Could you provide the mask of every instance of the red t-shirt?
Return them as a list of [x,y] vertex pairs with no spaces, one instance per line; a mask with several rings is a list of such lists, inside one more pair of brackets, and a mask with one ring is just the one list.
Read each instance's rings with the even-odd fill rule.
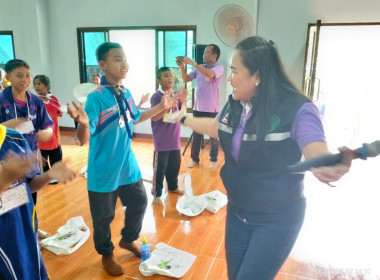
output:
[[40,150],[52,150],[57,148],[60,144],[59,128],[58,123],[58,117],[62,117],[62,113],[60,110],[61,105],[57,97],[53,95],[49,95],[50,99],[47,102],[43,101],[46,107],[48,113],[54,123],[53,134],[51,140],[44,142],[40,142],[39,141],[38,146]]

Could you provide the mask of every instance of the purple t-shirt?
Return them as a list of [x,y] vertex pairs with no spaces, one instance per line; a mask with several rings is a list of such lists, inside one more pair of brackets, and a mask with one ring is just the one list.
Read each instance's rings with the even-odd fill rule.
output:
[[[195,68],[189,75],[192,79],[196,79],[195,94],[195,103],[193,109],[194,110],[202,112],[213,112],[211,113],[219,112],[219,89],[221,80],[224,72],[224,67],[220,64],[216,63],[208,69],[215,73],[215,77],[212,79],[208,79],[203,75]],[[206,68],[206,64],[202,64],[199,66]]]
[[[157,152],[180,150],[180,131],[181,123],[176,123],[164,122],[162,118],[157,121],[151,120],[152,131],[155,150]],[[151,107],[153,107],[160,103],[164,93],[163,89],[159,89],[156,93],[154,93],[150,100]],[[174,112],[180,110],[181,106],[180,102],[178,100],[177,108],[170,109]]]
[[[290,137],[296,141],[301,151],[304,147],[313,142],[325,142],[325,137],[323,127],[320,118],[318,110],[315,105],[311,102],[307,102],[301,106],[296,115],[291,129],[291,135]],[[246,115],[242,122],[242,125],[236,129],[233,137],[231,150],[231,154],[237,162],[238,159],[243,133],[247,120],[251,117],[252,113],[252,108]],[[220,115],[218,114],[217,118],[219,119]]]

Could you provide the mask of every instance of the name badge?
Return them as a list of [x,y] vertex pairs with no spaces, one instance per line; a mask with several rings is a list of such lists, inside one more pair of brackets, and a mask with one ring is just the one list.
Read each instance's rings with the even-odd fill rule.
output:
[[35,130],[34,126],[31,120],[27,120],[29,121],[24,122],[15,128],[16,131],[22,134],[26,134],[33,133]]
[[132,118],[129,110],[126,110],[126,114],[128,121],[129,124],[132,120]]
[[13,209],[21,206],[29,202],[28,191],[27,193],[26,184],[22,183],[15,186],[4,191],[0,196],[0,215],[2,215],[8,212]]
[[125,126],[125,122],[123,116],[120,116],[119,119],[119,124],[120,128],[123,128]]

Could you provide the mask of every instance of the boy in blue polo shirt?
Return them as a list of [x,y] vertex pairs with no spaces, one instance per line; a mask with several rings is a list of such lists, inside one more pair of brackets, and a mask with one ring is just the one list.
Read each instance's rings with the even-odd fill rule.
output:
[[168,109],[153,117],[151,121],[154,145],[155,148],[153,162],[153,176],[152,193],[154,197],[153,204],[162,204],[161,198],[164,180],[165,176],[168,186],[168,191],[183,194],[183,190],[178,189],[178,176],[181,162],[180,145],[180,123],[175,123],[174,118],[179,112],[181,105],[186,107],[187,91],[185,90],[179,94],[172,90],[174,83],[174,77],[168,67],[161,67],[156,74],[156,78],[161,87],[152,97],[150,102],[152,107],[160,103],[163,96],[167,93],[175,96],[179,95],[180,99],[173,107]]
[[22,135],[17,132],[0,125],[0,227],[1,231],[0,236],[0,279],[18,279],[41,280],[49,279],[41,255],[38,243],[37,228],[37,219],[35,215],[35,206],[32,200],[31,192],[35,192],[44,186],[52,179],[56,179],[63,183],[70,181],[76,176],[75,171],[68,169],[65,163],[61,162],[55,164],[50,170],[43,174],[40,174],[36,161],[33,157],[29,146]]
[[134,242],[139,236],[147,204],[147,198],[140,171],[135,157],[131,149],[132,134],[133,124],[147,120],[170,107],[175,103],[177,99],[165,95],[160,104],[148,110],[140,112],[136,106],[129,91],[120,84],[126,76],[129,67],[123,49],[118,43],[107,42],[100,45],[96,50],[96,54],[99,65],[106,75],[102,77],[100,86],[88,96],[84,110],[73,101],[74,109],[68,103],[68,114],[79,123],[77,135],[82,144],[89,142],[88,173],[87,185],[93,226],[95,248],[102,257],[102,263],[107,273],[113,276],[117,276],[124,273],[122,268],[116,261],[113,254],[114,246],[111,240],[110,225],[114,217],[116,201],[118,197],[126,208],[125,215],[125,225],[121,232],[122,236],[119,246],[130,251],[140,258],[141,254],[139,247]]

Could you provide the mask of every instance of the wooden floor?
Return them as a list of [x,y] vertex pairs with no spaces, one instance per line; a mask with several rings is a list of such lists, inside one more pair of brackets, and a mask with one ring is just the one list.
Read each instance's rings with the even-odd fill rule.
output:
[[[151,204],[152,198],[150,191],[151,186],[150,182],[145,182],[149,202],[140,237],[137,241],[141,245],[141,240],[144,235],[153,248],[156,243],[163,242],[178,249],[186,251],[196,256],[196,260],[186,275],[180,279],[206,280],[227,280],[224,245],[225,207],[215,214],[206,211],[202,212],[199,216],[190,218],[179,214],[175,207],[179,195],[170,193],[167,200],[166,218],[162,214],[163,207]],[[313,241],[308,239],[307,231],[313,229],[313,223],[306,224],[293,252],[275,280],[318,279],[380,279],[380,275],[376,271],[380,266],[380,259],[377,254],[366,263],[373,261],[373,265],[330,266],[332,262],[324,263],[323,258],[328,257],[328,253],[319,260],[308,258],[308,246],[303,241],[307,240],[311,245]],[[40,228],[54,234],[59,227],[65,224],[68,219],[81,215],[92,232],[92,224],[89,207],[85,178],[80,176],[68,185],[49,185],[39,192],[38,197],[37,210]],[[42,249],[42,254],[51,279],[93,279],[115,279],[107,275],[103,269],[99,256],[95,251],[91,233],[89,240],[73,254],[57,256],[49,251]],[[180,173],[189,172],[192,177],[193,193],[197,195],[209,192],[213,190],[219,190],[225,193],[219,174],[220,168],[224,160],[222,151],[220,154],[217,169],[208,169],[209,161],[207,151],[201,151],[201,165],[192,169],[185,167],[190,160],[190,146],[182,160]],[[143,277],[138,268],[140,260],[130,253],[120,248],[116,245],[120,239],[120,231],[123,225],[123,208],[118,201],[115,219],[111,225],[112,239],[115,245],[115,256],[124,269],[125,274],[116,279],[170,279],[159,275],[148,277]],[[88,146],[79,146],[75,144],[73,134],[68,132],[63,132],[61,137],[64,158],[71,160],[70,166],[79,172],[87,163]],[[152,172],[152,165],[153,145],[151,140],[141,139],[134,139],[132,147],[144,177],[149,177]],[[373,248],[364,250],[364,254],[373,249],[377,250],[380,237],[378,227],[372,228]],[[357,239],[365,239],[369,234],[364,232]],[[322,232],[331,230],[322,226]],[[319,237],[319,233],[314,232],[314,238]],[[321,225],[316,219],[319,230]],[[344,256],[350,251],[343,251]],[[355,240],[350,241],[355,244]]]

